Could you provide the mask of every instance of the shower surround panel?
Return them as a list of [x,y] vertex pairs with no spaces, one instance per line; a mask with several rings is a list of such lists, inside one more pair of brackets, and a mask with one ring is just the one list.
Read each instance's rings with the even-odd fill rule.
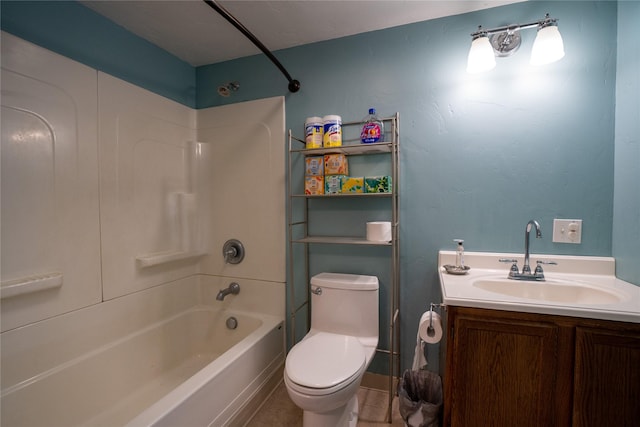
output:
[[[187,418],[223,424],[230,419],[244,419],[273,384],[284,358],[285,269],[284,98],[278,97],[197,111],[2,32],[2,260],[1,279],[2,423],[19,424],[21,408],[37,406],[39,419],[75,426],[105,418],[107,424],[116,419],[136,417],[138,425],[174,423]],[[50,406],[60,389],[71,389],[82,365],[105,375],[80,389],[85,396],[110,392],[110,378],[128,378],[132,366],[127,360],[140,364],[134,371],[148,376],[132,388],[144,388],[145,403],[119,412],[127,402],[78,405],[78,413],[56,418],[64,404]],[[264,325],[230,343],[228,351],[207,349],[208,343],[222,340],[220,320],[235,313],[243,325],[249,312]],[[167,384],[161,377],[184,360],[204,361],[179,379],[167,389],[149,390],[156,384]],[[243,263],[235,265],[225,264],[222,249],[225,240],[240,239],[247,250]],[[168,335],[161,331],[191,322],[177,319],[196,319],[208,341],[200,340],[191,327]],[[216,293],[233,282],[240,283],[241,293],[216,302]],[[208,390],[234,386],[233,402],[210,397]],[[186,337],[194,351],[179,355],[173,351]],[[131,358],[148,350],[159,357],[160,365],[152,365],[154,358]],[[226,371],[231,368],[247,373],[241,381]],[[177,301],[187,301],[177,312],[172,308]],[[108,357],[115,350],[119,357]]]

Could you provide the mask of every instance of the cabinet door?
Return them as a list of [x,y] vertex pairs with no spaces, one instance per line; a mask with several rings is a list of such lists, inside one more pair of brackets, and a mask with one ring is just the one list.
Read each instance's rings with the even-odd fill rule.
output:
[[578,327],[576,331],[576,350],[574,388],[573,426],[614,426],[619,427],[640,425],[640,331],[618,331]]
[[558,371],[566,368],[563,346],[558,342],[572,339],[564,328],[549,322],[519,320],[490,311],[477,310],[482,315],[457,315],[453,320],[453,338],[451,342],[447,378],[447,394],[451,407],[446,410],[445,417],[450,418],[450,426],[546,426],[569,425],[570,395],[562,379],[556,379]]

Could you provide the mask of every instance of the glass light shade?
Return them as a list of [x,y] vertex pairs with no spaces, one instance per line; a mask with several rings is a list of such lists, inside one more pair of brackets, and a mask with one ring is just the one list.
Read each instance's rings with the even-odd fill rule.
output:
[[496,64],[494,51],[487,36],[480,36],[473,40],[468,56],[467,73],[478,73],[490,70],[494,68]]
[[551,63],[561,59],[565,55],[562,38],[558,30],[558,27],[554,25],[550,25],[538,30],[532,49],[530,63],[533,65],[543,65]]

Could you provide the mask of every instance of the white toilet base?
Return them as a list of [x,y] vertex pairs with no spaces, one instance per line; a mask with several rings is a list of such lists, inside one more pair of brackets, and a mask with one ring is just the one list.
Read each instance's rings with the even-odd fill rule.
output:
[[354,395],[345,405],[328,412],[318,413],[307,411],[303,411],[303,427],[356,427],[358,418],[358,402],[357,395]]

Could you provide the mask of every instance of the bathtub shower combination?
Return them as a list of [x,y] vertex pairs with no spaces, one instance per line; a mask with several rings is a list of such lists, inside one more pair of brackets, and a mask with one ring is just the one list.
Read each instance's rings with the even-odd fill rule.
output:
[[[166,426],[190,426],[223,425],[248,414],[281,377],[275,374],[284,361],[283,345],[284,335],[282,318],[274,316],[251,313],[226,307],[214,299],[218,288],[211,277],[193,277],[83,309],[20,329],[6,332],[3,338],[2,382],[2,425],[11,426]],[[228,318],[236,318],[237,328],[229,329],[225,324]],[[139,308],[141,304],[148,306],[143,315]]]
[[[0,296],[1,332],[1,426],[220,426],[245,424],[281,379],[285,356],[285,306],[284,99],[280,97],[196,111],[2,32],[2,259]],[[225,241],[243,242],[243,261],[222,253]]]

